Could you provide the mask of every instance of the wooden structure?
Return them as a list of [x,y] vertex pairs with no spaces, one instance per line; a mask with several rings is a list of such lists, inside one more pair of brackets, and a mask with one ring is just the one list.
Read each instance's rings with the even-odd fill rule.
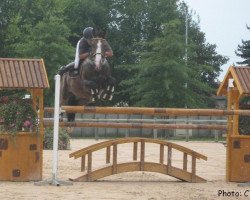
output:
[[45,88],[49,88],[49,84],[43,60],[41,59],[27,59],[5,58],[0,58],[0,89],[24,89],[30,94],[34,108],[37,112],[39,122],[39,134],[35,133],[20,133],[15,136],[14,137],[7,133],[0,133],[0,180],[21,181],[29,181],[40,180],[42,179],[43,149],[43,132],[44,128],[43,123],[44,110],[43,101],[43,91]]
[[[236,114],[232,116],[228,116],[227,141],[227,150],[226,173],[226,181],[243,182],[250,182],[250,135],[240,135],[239,130],[239,115]],[[227,105],[227,110],[235,110],[239,109],[239,103],[242,98],[250,95],[250,67],[235,67],[231,66],[228,71],[216,94],[218,95],[226,95],[228,100]]]
[[[122,123],[102,122],[60,122],[59,125],[61,127],[86,127],[105,128],[116,128],[135,129],[165,129],[163,130],[170,129],[199,129],[208,130],[206,129],[213,130],[226,130],[228,126],[222,125],[218,125],[198,124],[164,124],[144,123]],[[52,127],[53,125],[53,121],[49,120],[47,121],[45,118],[44,122],[44,126],[47,127]]]
[[[108,107],[86,106],[62,106],[61,109],[62,112],[71,113],[82,113],[103,114],[129,114],[133,115],[140,114],[144,115],[161,116],[216,116],[237,115],[250,115],[250,111],[248,110],[235,110],[237,109],[230,110],[208,109],[194,109],[172,108],[156,108],[134,107]],[[45,111],[48,112],[54,112],[54,108],[49,107],[45,107]]]
[[[126,138],[120,139],[106,141],[89,146],[85,148],[79,150],[70,154],[70,157],[79,158],[81,159],[81,172],[84,172],[80,177],[69,180],[76,181],[92,181],[108,176],[125,172],[142,171],[155,172],[160,173],[174,177],[183,181],[192,182],[206,182],[206,180],[196,175],[196,159],[200,159],[207,160],[207,157],[201,154],[179,145],[172,143],[160,140],[143,138]],[[125,163],[119,163],[117,162],[119,154],[118,151],[118,144],[132,143],[133,149],[133,161]],[[150,143],[159,144],[159,163],[149,162],[145,160],[145,143]],[[106,164],[103,168],[94,170],[92,167],[92,156],[93,152],[106,148]],[[172,162],[173,158],[172,154],[172,150],[177,150],[183,153],[183,163],[182,168],[173,167]],[[188,171],[188,156],[191,156],[191,171]],[[138,162],[138,146],[140,146],[140,150],[139,152],[140,158]],[[164,150],[167,146],[167,156],[164,155]],[[87,158],[87,168],[86,165],[86,156]],[[84,173],[86,168],[88,170]],[[111,153],[111,148],[112,150],[112,156]]]

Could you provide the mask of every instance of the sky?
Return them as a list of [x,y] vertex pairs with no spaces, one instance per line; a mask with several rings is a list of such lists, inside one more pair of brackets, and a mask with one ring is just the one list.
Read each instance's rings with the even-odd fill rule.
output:
[[195,20],[199,15],[200,25],[201,31],[205,33],[205,36],[208,43],[217,45],[217,53],[229,57],[229,61],[224,65],[221,68],[223,71],[219,77],[219,80],[222,81],[226,72],[230,65],[235,64],[236,66],[240,64],[235,63],[243,60],[235,55],[235,51],[238,45],[242,44],[242,40],[250,40],[250,31],[246,29],[246,24],[250,25],[250,0],[184,0],[189,6],[196,14]]

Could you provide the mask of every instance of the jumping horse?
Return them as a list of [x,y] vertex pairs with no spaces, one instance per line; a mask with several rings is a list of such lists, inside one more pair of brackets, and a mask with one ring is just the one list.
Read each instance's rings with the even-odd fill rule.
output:
[[[79,67],[79,71],[78,75],[74,75],[74,73],[70,71],[63,74],[61,78],[60,97],[60,106],[65,105],[88,105],[95,102],[99,99],[112,100],[113,96],[115,83],[115,79],[111,76],[111,72],[109,64],[104,54],[105,50],[110,47],[108,43],[104,38],[92,38],[90,44],[91,42],[91,51],[90,56],[80,63]],[[75,121],[75,113],[67,113],[68,121]]]

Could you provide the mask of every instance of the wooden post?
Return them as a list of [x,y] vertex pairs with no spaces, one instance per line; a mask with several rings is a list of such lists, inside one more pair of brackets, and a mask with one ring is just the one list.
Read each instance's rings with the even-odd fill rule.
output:
[[141,143],[141,147],[140,162],[140,170],[143,171],[144,171],[144,167],[145,155],[145,142],[142,138]]
[[[232,95],[232,100],[233,108],[230,109],[238,110],[239,108],[239,92],[237,88],[233,88]],[[239,129],[238,131],[239,121],[239,115],[235,114],[234,116],[233,114],[233,130],[232,135],[239,135]]]
[[132,143],[134,144],[133,147],[133,160],[136,161],[137,159],[138,143],[136,142]]
[[171,173],[172,161],[172,145],[168,145],[168,154],[167,163],[167,167],[168,173]]
[[192,172],[191,182],[196,182],[195,178],[196,180],[196,156],[195,151],[192,155],[192,170],[191,174]]
[[110,147],[109,145],[106,149],[106,164],[109,164],[110,162]]
[[81,172],[85,171],[85,155],[81,157]]
[[187,153],[183,153],[183,170],[187,171],[187,161],[188,163],[187,157]]
[[164,164],[164,145],[162,144],[160,144],[160,162],[159,160],[160,164]]
[[[227,142],[226,159],[226,180],[229,181],[230,181],[230,177],[231,169],[230,171],[231,162],[230,149],[232,148],[231,141],[231,136],[233,129],[233,124],[232,119],[233,121],[233,116],[228,116],[227,129]],[[232,88],[229,87],[228,89],[227,104],[227,109],[230,110],[232,109]]]
[[117,145],[115,142],[113,145],[113,166],[112,173],[115,174],[117,173]]
[[89,152],[88,155],[88,162],[87,177],[87,181],[91,181],[91,177],[92,167],[92,152]]

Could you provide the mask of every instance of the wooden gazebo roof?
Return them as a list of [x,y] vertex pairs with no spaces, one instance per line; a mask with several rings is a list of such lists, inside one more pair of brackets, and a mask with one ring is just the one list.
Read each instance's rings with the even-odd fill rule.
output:
[[44,64],[43,59],[27,59],[7,58],[0,58],[0,88],[5,89],[16,89],[20,88],[25,89],[42,89],[49,88],[49,84]]
[[225,75],[224,79],[220,85],[219,89],[217,90],[217,94],[218,96],[223,95],[227,95],[228,81],[229,79],[233,79],[234,80],[233,83],[234,85],[239,91],[240,96],[250,96],[250,66],[242,67],[231,66],[228,70],[227,74]]

